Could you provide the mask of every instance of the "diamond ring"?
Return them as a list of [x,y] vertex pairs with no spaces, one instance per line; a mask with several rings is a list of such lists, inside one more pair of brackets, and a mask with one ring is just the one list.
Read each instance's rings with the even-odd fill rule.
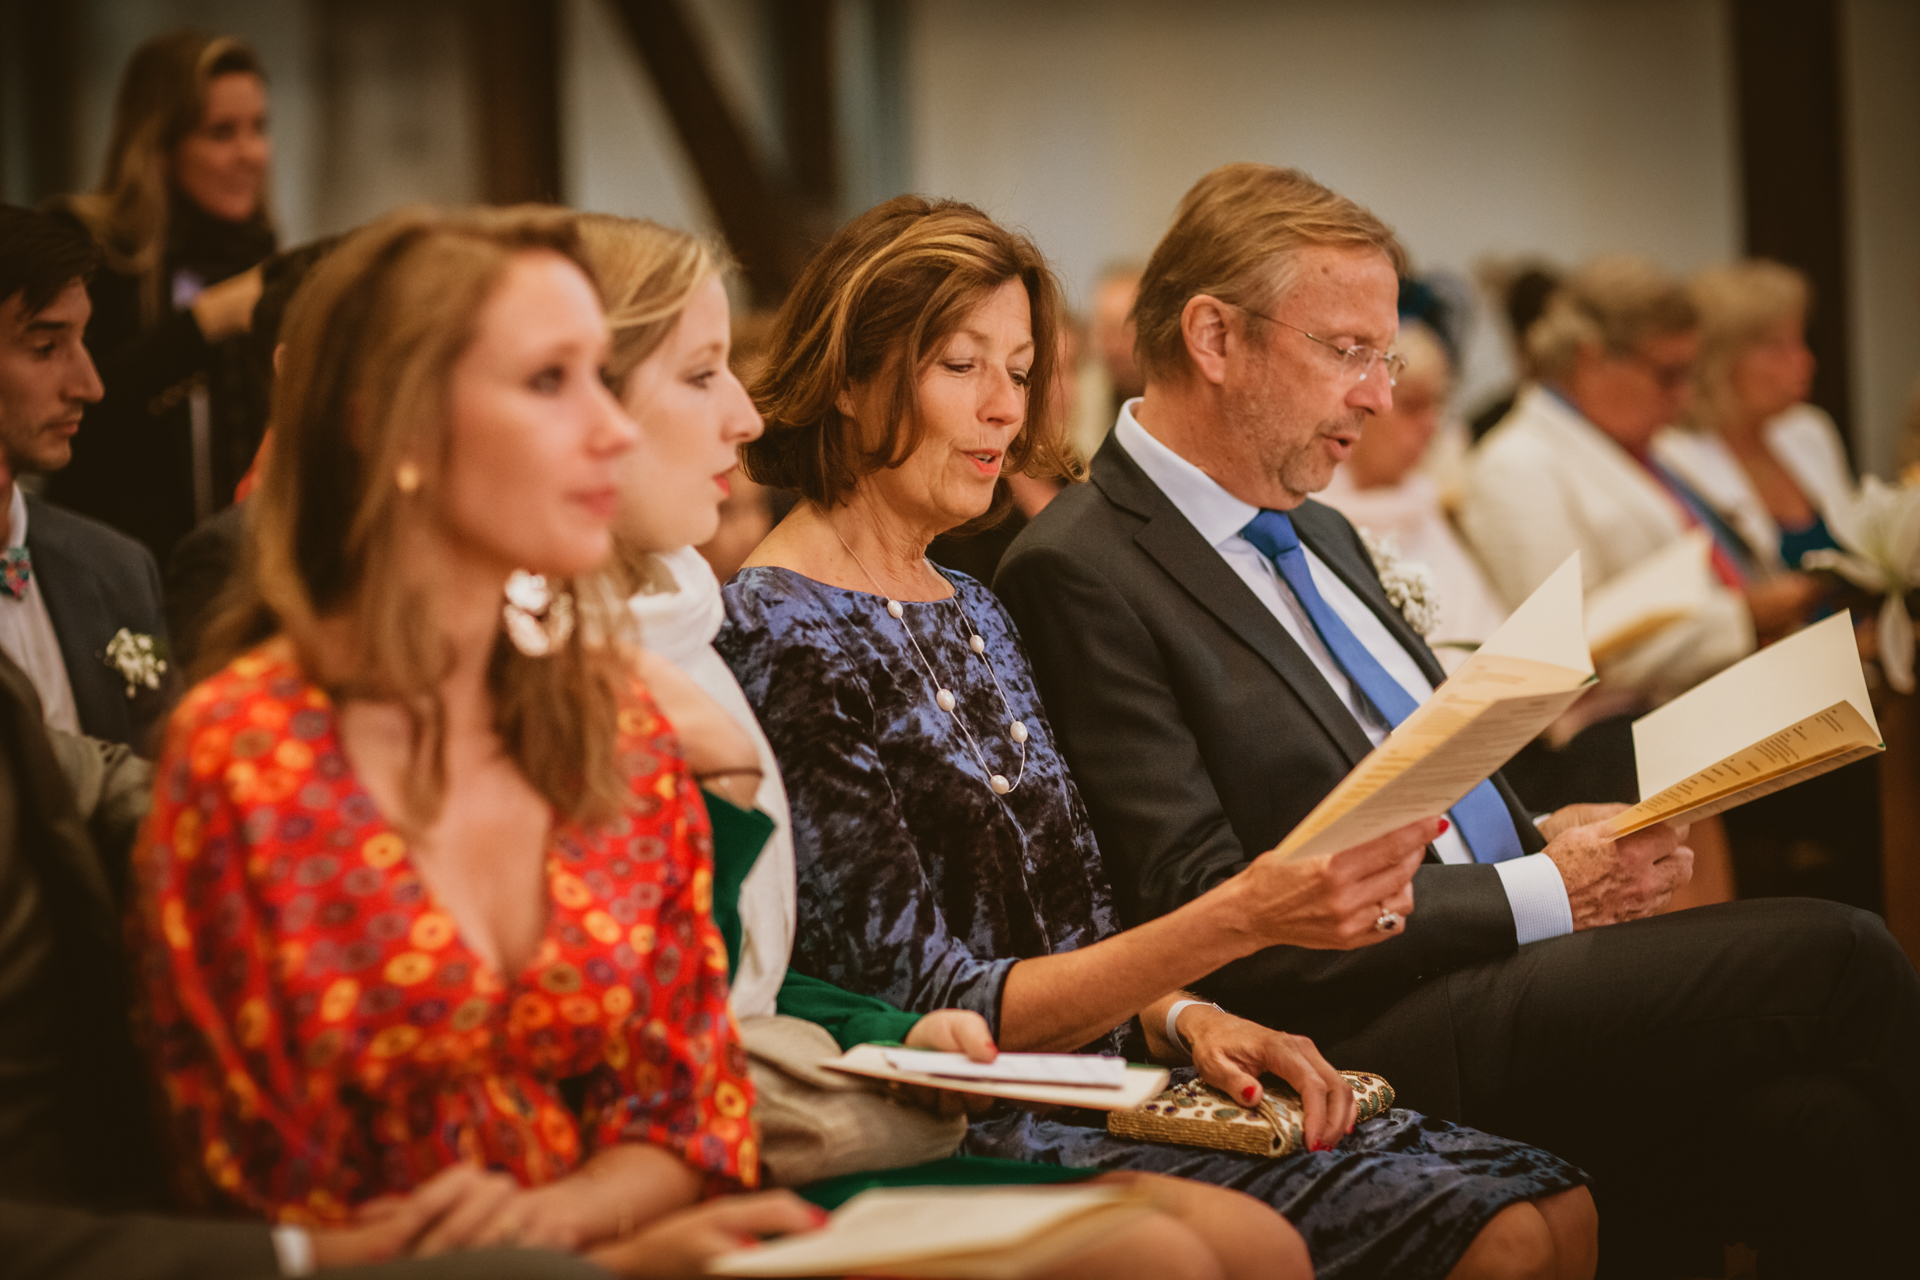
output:
[[1376,931],[1385,934],[1393,933],[1403,927],[1405,921],[1403,916],[1396,912],[1389,910],[1382,903],[1381,912],[1374,925]]

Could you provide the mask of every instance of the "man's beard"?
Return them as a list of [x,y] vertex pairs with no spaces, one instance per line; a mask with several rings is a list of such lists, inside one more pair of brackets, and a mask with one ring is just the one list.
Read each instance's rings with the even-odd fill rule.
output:
[[1328,436],[1343,436],[1357,441],[1365,420],[1364,412],[1356,410],[1344,416],[1323,420],[1315,426],[1310,437],[1304,441],[1287,446],[1272,462],[1272,473],[1288,492],[1304,497],[1326,489],[1338,464],[1327,457],[1325,441]]

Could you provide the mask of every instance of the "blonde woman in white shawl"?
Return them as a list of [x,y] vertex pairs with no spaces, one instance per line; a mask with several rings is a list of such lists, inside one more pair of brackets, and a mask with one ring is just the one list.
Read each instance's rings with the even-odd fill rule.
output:
[[[714,915],[727,939],[733,970],[732,1004],[755,1064],[763,1109],[767,1090],[793,1088],[764,1069],[809,1042],[795,1020],[825,1028],[815,1039],[826,1053],[866,1040],[891,1040],[990,1060],[997,1052],[982,1016],[953,1008],[918,1016],[787,970],[795,928],[795,873],[786,799],[769,746],[734,678],[710,644],[723,619],[719,583],[693,546],[713,536],[738,446],[760,435],[760,418],[730,368],[728,311],[719,262],[697,238],[643,221],[588,214],[580,219],[582,241],[603,292],[613,339],[607,379],[640,428],[641,443],[628,457],[616,530],[620,563],[640,630],[642,676],[679,736],[689,765],[706,794],[715,844]],[[1047,1277],[1310,1277],[1305,1246],[1284,1218],[1242,1193],[1174,1178],[1121,1174],[1106,1177],[1146,1187],[1159,1211],[1046,1271]],[[1085,1170],[961,1157],[831,1179],[808,1193],[830,1204],[860,1186],[1080,1180]],[[885,1107],[885,1132],[835,1135],[861,1148],[826,1162],[833,1169],[860,1168],[862,1154],[896,1152],[950,1135],[917,1159],[952,1151],[964,1124]],[[916,1094],[903,1100],[955,1113],[954,1096]],[[770,1181],[786,1181],[778,1164],[769,1161]]]

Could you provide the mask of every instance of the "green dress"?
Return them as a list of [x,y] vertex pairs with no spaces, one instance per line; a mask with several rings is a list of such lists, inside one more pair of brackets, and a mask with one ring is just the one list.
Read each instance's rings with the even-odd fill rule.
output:
[[[1070,1182],[1096,1177],[1100,1171],[987,1157],[955,1156],[914,1166],[841,1175],[796,1189],[799,1195],[824,1208],[833,1209],[857,1193],[877,1187],[1006,1185]],[[859,1043],[902,1041],[923,1015],[904,1012],[876,998],[848,991],[789,969],[776,996],[776,1012],[823,1026],[844,1051]],[[743,936],[739,905],[740,891],[776,824],[762,811],[743,809],[710,792],[703,792],[712,828],[714,853],[713,916],[725,939],[730,969],[738,966]]]

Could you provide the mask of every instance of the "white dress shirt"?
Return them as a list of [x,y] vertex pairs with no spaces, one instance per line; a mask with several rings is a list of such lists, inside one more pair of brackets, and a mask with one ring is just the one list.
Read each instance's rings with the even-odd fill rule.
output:
[[[1347,675],[1325,647],[1306,612],[1271,561],[1239,533],[1261,510],[1233,496],[1205,473],[1152,436],[1134,418],[1135,399],[1122,406],[1114,434],[1120,446],[1248,586],[1298,644],[1376,747],[1392,729],[1364,699],[1358,697]],[[1311,549],[1301,544],[1315,585],[1325,602],[1394,679],[1420,704],[1432,696],[1433,688],[1413,658],[1372,611]],[[1495,864],[1510,902],[1519,945],[1572,932],[1571,907],[1557,866],[1544,855],[1529,855]],[[1433,845],[1444,863],[1473,863],[1456,821]]]
[[[17,600],[0,591],[0,648],[26,673],[40,696],[46,724],[70,733],[80,733],[76,705],[57,636],[40,589],[38,566],[32,566],[23,598]],[[26,544],[28,515],[23,491],[14,483],[9,510],[8,549]]]

